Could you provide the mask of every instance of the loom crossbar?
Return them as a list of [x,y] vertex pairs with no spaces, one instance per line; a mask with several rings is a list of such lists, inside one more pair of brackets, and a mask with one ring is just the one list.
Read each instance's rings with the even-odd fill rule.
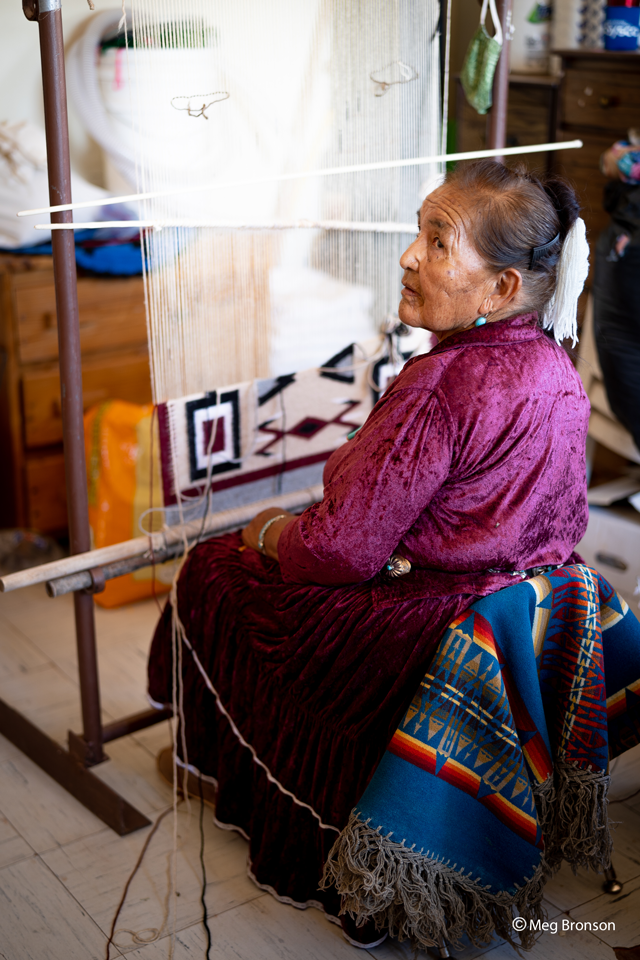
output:
[[[574,140],[505,147],[504,143],[489,149],[451,153],[401,160],[324,169],[277,176],[269,176],[232,181],[222,181],[205,185],[176,188],[168,190],[125,195],[19,211],[17,215],[22,217],[119,204],[127,204],[150,199],[277,182],[338,175],[348,173],[365,173],[383,169],[436,164],[486,158],[501,160],[505,157],[582,148],[582,140]],[[490,132],[490,142],[495,143],[506,136],[506,109],[501,112],[498,108],[489,115],[489,121],[497,130]],[[496,82],[508,83],[508,69],[496,74]],[[136,225],[140,221],[125,221],[128,226]],[[115,224],[121,221],[111,221]]]
[[[180,525],[172,526],[162,531],[72,556],[17,572],[0,578],[0,592],[7,592],[33,585],[79,574],[107,565],[119,563],[136,558],[145,561],[139,566],[149,566],[157,559],[177,555],[186,542],[190,543],[245,526],[262,509],[273,507],[291,511],[303,509],[322,498],[322,485],[311,487],[226,510]],[[50,593],[55,597],[61,593]]]

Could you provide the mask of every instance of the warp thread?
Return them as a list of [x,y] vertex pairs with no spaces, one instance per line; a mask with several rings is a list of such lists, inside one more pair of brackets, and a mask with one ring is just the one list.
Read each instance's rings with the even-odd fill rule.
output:
[[[212,381],[221,386],[268,376],[272,317],[271,288],[273,268],[312,270],[344,283],[353,296],[364,287],[373,292],[372,324],[398,304],[399,275],[388,267],[400,257],[405,237],[353,230],[343,235],[289,237],[208,228],[210,221],[236,219],[247,223],[300,221],[410,223],[419,200],[420,181],[440,166],[434,162],[422,171],[413,166],[368,170],[368,163],[388,165],[398,123],[405,132],[403,156],[437,157],[440,146],[440,72],[437,31],[438,4],[411,5],[404,11],[377,0],[361,8],[356,2],[302,5],[298,27],[302,56],[286,60],[290,74],[285,89],[268,82],[279,75],[292,28],[283,7],[273,0],[256,15],[250,0],[210,8],[196,0],[183,0],[163,29],[154,0],[134,0],[130,20],[133,31],[132,76],[139,78],[132,88],[131,125],[140,129],[137,163],[141,182],[140,219],[153,223],[201,218],[203,226],[174,225],[142,235],[155,402],[204,391]],[[171,138],[171,150],[160,149],[152,131],[165,117],[147,91],[153,89],[158,103],[174,106],[166,123],[186,133]],[[296,179],[293,170],[345,170],[330,179]],[[225,190],[193,197],[190,192],[211,185],[212,169]],[[310,315],[327,306],[322,291],[308,294]],[[384,110],[372,95],[372,83],[382,92],[393,86],[398,95],[384,97]],[[173,96],[182,89],[220,92],[190,97]],[[218,110],[208,106],[229,90],[233,94]],[[271,181],[263,186],[249,175],[257,170]],[[237,190],[228,183],[248,177],[252,182]],[[321,322],[305,336],[325,337]],[[188,60],[189,87],[179,74]],[[212,123],[191,123],[195,116],[206,116]],[[353,177],[351,170],[363,167],[367,176]],[[371,72],[371,64],[385,65]]]
[[[187,810],[191,812],[188,785],[188,754],[186,742],[183,690],[182,663],[182,652],[183,646],[180,634],[184,630],[177,614],[177,586],[179,577],[190,550],[200,541],[208,511],[212,476],[209,468],[206,487],[202,497],[208,502],[204,511],[201,531],[194,543],[190,545],[184,539],[184,550],[174,577],[171,592],[172,612],[172,707],[174,720],[172,726],[172,805],[160,814],[145,841],[135,865],[127,880],[112,923],[106,947],[106,960],[110,960],[110,947],[116,932],[115,927],[124,904],[131,884],[142,863],[151,841],[164,817],[173,811],[172,869],[171,890],[173,901],[173,919],[170,948],[170,958],[174,955],[175,948],[177,913],[177,860],[178,848],[177,825],[177,809],[182,800],[186,800]],[[205,840],[203,819],[204,809],[201,774],[198,778],[200,801],[199,825],[200,833],[199,855],[202,877],[201,896],[202,918],[207,940],[206,960],[209,960],[212,942],[208,921],[208,912],[205,899],[207,882],[204,855]],[[150,928],[151,938],[142,938],[139,931],[121,930],[131,934],[134,943],[149,943],[158,939],[164,926],[164,921],[160,930]],[[153,445],[155,405],[151,421],[151,447],[150,500],[153,504]],[[178,765],[176,729],[176,721],[179,722],[184,763]],[[182,798],[178,792],[178,767],[182,766]],[[216,434],[212,430],[207,453],[208,459],[211,466],[211,448]],[[179,499],[183,527],[182,505]],[[154,599],[158,602],[154,588]]]
[[[145,841],[132,871],[127,880],[113,918],[106,946],[106,960],[110,960],[110,947],[113,942],[116,931],[116,924],[119,916],[125,903],[130,886],[142,863],[145,855],[154,836],[164,818],[170,813],[174,811],[173,804],[159,815]],[[141,938],[140,932],[127,930],[122,932],[131,933],[135,942],[144,943],[153,942],[158,938],[160,931],[148,928],[155,935],[151,938]]]
[[[170,595],[172,614],[171,642],[172,646],[172,706],[174,730],[172,756],[172,780],[174,819],[172,888],[174,905],[170,957],[172,958],[175,948],[177,913],[177,858],[178,848],[177,825],[178,786],[178,752],[175,725],[179,726],[182,751],[182,794],[186,801],[189,814],[191,811],[188,784],[188,752],[186,740],[186,722],[184,710],[183,657],[183,638],[185,634],[178,612],[178,584],[181,574],[190,552],[200,541],[203,532],[210,501],[213,464],[211,454],[216,432],[212,429],[207,450],[208,469],[205,493],[206,501],[200,534],[193,543],[189,545],[185,532],[183,542],[183,552],[174,575]],[[202,824],[203,811],[201,798],[200,820],[201,828],[201,842],[200,855],[204,887],[201,891],[201,902],[203,910],[203,920],[207,937],[207,958],[209,957],[211,942],[205,898],[206,886],[206,872],[204,864],[204,834]],[[180,521],[184,532],[185,527],[182,499],[179,495],[178,502]],[[202,785],[199,779],[200,792]]]

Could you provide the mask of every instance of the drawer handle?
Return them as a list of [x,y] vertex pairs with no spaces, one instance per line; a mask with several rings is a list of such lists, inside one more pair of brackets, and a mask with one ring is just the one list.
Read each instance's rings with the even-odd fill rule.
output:
[[601,96],[599,99],[599,104],[602,109],[606,109],[617,106],[619,102],[619,98],[612,96]]
[[629,568],[624,560],[614,555],[597,551],[595,558],[597,562],[621,571],[625,571]]

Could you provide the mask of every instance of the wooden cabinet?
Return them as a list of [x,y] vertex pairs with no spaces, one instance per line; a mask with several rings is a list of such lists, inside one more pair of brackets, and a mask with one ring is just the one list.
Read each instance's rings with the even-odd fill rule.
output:
[[[509,94],[507,118],[507,146],[521,146],[554,141],[557,123],[557,108],[560,79],[549,76],[511,74],[509,81]],[[456,133],[457,151],[467,151],[487,149],[487,117],[479,115],[467,102],[459,77],[456,77]],[[535,154],[508,159],[510,164],[523,160],[532,170],[541,172],[550,168],[553,161],[551,154]]]
[[[66,529],[66,503],[58,363],[57,327],[52,262],[50,257],[23,257],[0,254],[0,449],[3,453],[0,474],[0,527],[17,526],[58,533]],[[78,278],[78,291],[85,409],[113,398],[139,403],[150,402],[151,392],[142,278],[98,278],[83,276]]]
[[599,170],[600,155],[617,140],[626,139],[629,128],[640,126],[640,53],[597,50],[561,50],[556,52],[562,59],[563,78],[560,94],[557,140],[582,139],[583,149],[557,152],[555,170],[571,180],[578,192],[592,253],[599,233],[608,225],[609,218],[602,205],[603,190],[607,180]]
[[[125,355],[109,352],[98,358],[90,357],[83,360],[83,398],[85,409],[102,403],[109,399],[116,398],[138,403],[147,403],[150,398],[148,354],[146,348]],[[23,371],[22,386],[24,444],[27,450],[62,442],[62,427],[58,363],[26,367]]]

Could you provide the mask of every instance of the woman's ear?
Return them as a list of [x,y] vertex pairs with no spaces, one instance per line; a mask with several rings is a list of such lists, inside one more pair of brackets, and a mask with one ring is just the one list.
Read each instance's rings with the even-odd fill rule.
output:
[[499,277],[496,284],[495,291],[491,296],[493,303],[493,310],[497,311],[505,307],[513,301],[518,295],[522,287],[522,277],[519,271],[514,268],[508,268]]
[[498,277],[493,290],[482,302],[479,309],[480,314],[487,316],[498,313],[506,308],[518,295],[522,287],[522,278],[520,272],[514,268],[509,268]]

